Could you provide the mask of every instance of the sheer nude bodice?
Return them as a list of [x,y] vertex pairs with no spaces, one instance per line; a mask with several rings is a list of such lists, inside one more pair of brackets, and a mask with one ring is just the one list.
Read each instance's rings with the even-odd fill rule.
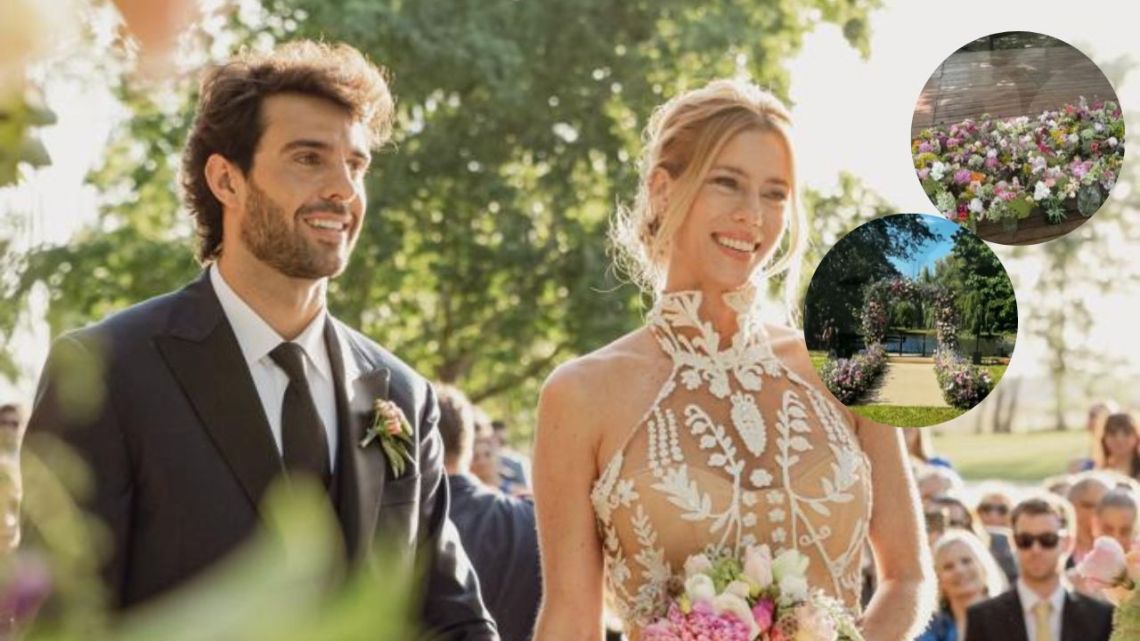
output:
[[870,516],[870,467],[847,420],[828,393],[811,384],[774,355],[767,333],[753,311],[753,289],[726,294],[726,301],[738,312],[739,329],[725,349],[712,325],[699,318],[700,291],[666,293],[649,316],[650,329],[673,364],[672,372],[627,442],[604,468],[590,493],[605,553],[608,585],[626,628],[637,630],[665,613],[668,579],[681,571],[686,558],[709,547],[740,553],[749,544],[770,544],[773,553],[796,547],[810,558],[808,582],[857,611],[861,584],[861,554]]

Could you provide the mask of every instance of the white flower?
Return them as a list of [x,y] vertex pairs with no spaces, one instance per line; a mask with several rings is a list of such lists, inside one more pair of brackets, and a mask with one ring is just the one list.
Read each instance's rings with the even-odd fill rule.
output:
[[810,602],[796,607],[794,611],[794,616],[799,625],[795,641],[835,641],[839,635],[836,624],[827,611]]
[[1096,132],[1100,132],[1104,130],[1104,126],[1101,122],[1098,122],[1094,123],[1094,129]]
[[757,623],[746,600],[732,593],[725,592],[715,597],[712,601],[712,606],[715,613],[719,615],[726,612],[734,616],[749,627],[749,639],[755,639],[760,631]]
[[947,165],[939,161],[936,161],[932,164],[930,174],[931,178],[937,181],[941,180],[944,176],[947,169]]
[[982,213],[984,211],[984,207],[982,202],[980,198],[974,197],[970,202],[968,207],[971,212],[978,214]]
[[689,557],[684,564],[684,568],[687,579],[688,578],[698,574],[705,574],[712,566],[711,562],[705,554],[697,554]]
[[986,154],[987,158],[995,158],[997,155],[997,150],[993,149],[989,149]]
[[697,574],[688,578],[685,582],[685,591],[693,602],[706,602],[711,603],[716,595],[715,586],[711,578],[703,574]]
[[806,599],[808,594],[808,586],[806,578],[799,576],[786,576],[779,581],[780,599],[786,603],[793,603]]
[[790,576],[797,576],[802,578],[805,574],[809,561],[807,557],[798,551],[793,549],[789,549],[782,552],[775,558],[772,564],[772,570],[774,578],[781,583],[784,578]]
[[763,589],[769,586],[773,580],[772,571],[772,560],[769,546],[765,544],[760,546],[751,546],[745,550],[743,573],[747,578],[755,583],[758,588]]
[[751,590],[751,587],[746,581],[734,580],[727,585],[723,593],[735,595],[743,599],[748,599]]
[[1050,188],[1042,181],[1038,181],[1035,185],[1033,198],[1038,201],[1049,197],[1051,194]]
[[1110,137],[1107,141],[1110,147],[1116,147],[1119,143],[1118,139],[1114,136]]

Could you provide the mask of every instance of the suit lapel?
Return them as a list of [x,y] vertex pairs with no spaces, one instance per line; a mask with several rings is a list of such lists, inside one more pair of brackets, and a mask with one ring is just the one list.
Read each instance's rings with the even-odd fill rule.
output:
[[1006,638],[1016,641],[1028,641],[1028,633],[1025,619],[1025,615],[1018,591],[1015,586],[1011,591],[1012,598],[1010,604],[1009,616],[1007,620],[1009,623],[1009,629]]
[[174,317],[168,333],[155,339],[159,351],[193,407],[203,425],[255,508],[273,479],[283,471],[282,463],[259,397],[235,336],[212,289],[206,272],[200,279],[176,294],[186,299]]
[[325,326],[325,339],[332,368],[337,400],[338,426],[338,474],[337,512],[341,522],[350,558],[357,558],[367,549],[376,528],[387,465],[379,446],[359,447],[371,423],[375,399],[388,399],[390,370],[372,364],[352,341],[350,334],[337,328],[338,323],[330,317]]
[[1084,631],[1081,620],[1080,611],[1081,604],[1074,598],[1073,594],[1066,590],[1065,596],[1062,607],[1061,618],[1061,637],[1059,641],[1077,641],[1076,634],[1080,631]]

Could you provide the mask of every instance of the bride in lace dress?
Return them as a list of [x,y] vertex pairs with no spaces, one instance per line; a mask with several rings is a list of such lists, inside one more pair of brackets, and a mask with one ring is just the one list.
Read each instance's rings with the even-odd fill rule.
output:
[[644,626],[666,614],[669,578],[680,574],[686,557],[709,549],[741,554],[748,545],[767,544],[774,554],[793,547],[810,558],[809,584],[838,599],[858,616],[864,542],[871,541],[879,580],[875,595],[859,620],[868,641],[911,639],[925,623],[930,561],[920,533],[916,491],[907,467],[898,430],[861,420],[829,396],[811,366],[801,332],[759,321],[757,279],[792,267],[788,280],[794,288],[806,228],[797,204],[788,112],[773,96],[743,82],[721,80],[673,99],[655,112],[647,128],[640,192],[632,208],[619,213],[613,235],[639,282],[654,292],[656,303],[643,327],[594,352],[562,365],[548,379],[541,394],[535,452],[535,490],[544,578],[544,598],[535,638],[544,641],[600,639],[605,594],[634,640]]

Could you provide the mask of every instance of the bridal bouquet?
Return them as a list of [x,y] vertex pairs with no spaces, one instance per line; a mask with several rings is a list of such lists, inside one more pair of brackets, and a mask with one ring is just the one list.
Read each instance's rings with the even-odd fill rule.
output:
[[809,590],[806,575],[809,559],[797,551],[788,550],[773,558],[767,545],[747,547],[743,561],[726,554],[701,554],[690,556],[684,564],[684,578],[675,577],[670,586],[670,602],[666,616],[645,627],[641,636],[642,641],[863,641],[854,621],[841,603],[817,590]]
[[1095,540],[1093,549],[1076,568],[1076,573],[1089,585],[1099,589],[1116,607],[1113,614],[1113,631],[1109,641],[1125,641],[1140,638],[1140,590],[1136,587],[1140,579],[1140,549],[1135,544],[1127,554],[1116,539],[1100,536]]

